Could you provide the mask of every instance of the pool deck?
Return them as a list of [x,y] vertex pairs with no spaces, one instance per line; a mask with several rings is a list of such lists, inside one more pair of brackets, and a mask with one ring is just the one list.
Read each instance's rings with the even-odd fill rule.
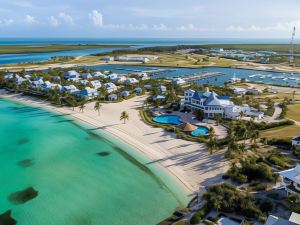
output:
[[[73,118],[87,123],[93,126],[97,129],[102,130],[124,142],[125,142],[133,147],[148,159],[148,164],[156,164],[165,168],[168,173],[172,176],[192,195],[198,191],[200,186],[207,186],[222,182],[222,175],[226,172],[229,167],[229,163],[224,158],[224,154],[225,150],[220,150],[210,155],[205,144],[191,142],[176,138],[175,134],[167,132],[160,128],[156,128],[144,123],[140,118],[138,109],[142,107],[146,96],[138,96],[128,100],[118,103],[103,104],[99,116],[97,111],[94,110],[94,103],[88,103],[83,113],[76,107],[74,112],[70,107],[56,107],[46,102],[31,97],[19,95],[8,95],[0,91],[0,97],[6,98],[35,106],[39,106],[51,111],[57,112],[62,114],[66,114]],[[122,111],[128,111],[130,120],[124,124],[120,119],[120,115]],[[217,130],[217,135],[222,136],[222,130]],[[183,119],[186,119],[186,116],[182,115]]]

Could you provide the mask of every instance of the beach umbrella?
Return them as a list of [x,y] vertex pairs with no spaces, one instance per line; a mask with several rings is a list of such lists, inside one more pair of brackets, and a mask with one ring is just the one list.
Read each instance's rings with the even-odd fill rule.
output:
[[197,129],[197,127],[189,123],[183,123],[178,126],[182,131],[187,132],[191,132]]

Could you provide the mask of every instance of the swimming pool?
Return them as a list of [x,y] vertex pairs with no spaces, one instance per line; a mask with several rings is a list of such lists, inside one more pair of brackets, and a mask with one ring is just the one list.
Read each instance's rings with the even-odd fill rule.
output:
[[153,117],[153,121],[158,123],[165,124],[178,125],[182,123],[181,117],[176,115],[164,115],[162,116],[158,116],[154,118]]
[[192,132],[191,131],[191,135],[196,137],[206,135],[208,134],[209,130],[207,127],[203,126],[199,126],[197,129]]

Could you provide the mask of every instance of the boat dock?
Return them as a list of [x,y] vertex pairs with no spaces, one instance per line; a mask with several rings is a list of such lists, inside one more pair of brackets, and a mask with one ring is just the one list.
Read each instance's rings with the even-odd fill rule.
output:
[[181,78],[187,82],[193,82],[204,79],[209,78],[221,76],[226,74],[225,73],[219,72],[198,72],[200,73],[196,73],[188,75],[181,76],[178,78]]
[[138,73],[146,73],[151,75],[158,74],[173,72],[178,71],[175,69],[159,69],[143,70],[130,69],[124,68],[116,68],[117,70],[121,70],[129,72]]

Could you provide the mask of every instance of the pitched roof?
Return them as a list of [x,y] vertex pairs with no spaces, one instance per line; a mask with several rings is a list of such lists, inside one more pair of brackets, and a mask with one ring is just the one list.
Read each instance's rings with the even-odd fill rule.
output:
[[211,93],[209,97],[208,97],[204,103],[204,105],[221,105],[221,103],[218,98],[216,93],[214,91],[212,92]]
[[185,132],[191,132],[197,129],[197,127],[189,123],[182,123],[184,124],[179,124],[181,125],[177,126]]
[[283,171],[279,173],[280,175],[293,181],[299,184],[300,184],[300,165],[296,166],[295,168]]
[[197,100],[201,100],[202,96],[202,93],[198,91],[197,91],[195,92],[194,93],[194,94],[192,98]]
[[291,140],[296,141],[300,141],[300,136],[296,136],[298,137],[295,137]]

